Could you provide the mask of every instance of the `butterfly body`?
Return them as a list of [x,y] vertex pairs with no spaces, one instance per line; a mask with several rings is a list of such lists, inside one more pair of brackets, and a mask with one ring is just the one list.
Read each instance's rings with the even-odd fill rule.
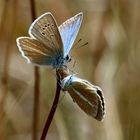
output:
[[60,55],[56,56],[55,57],[55,58],[52,63],[52,67],[55,68],[63,68],[63,65],[64,67],[67,63],[71,61],[71,59],[69,55],[68,55],[65,57],[64,57]]
[[72,47],[77,35],[82,21],[83,15],[84,14],[80,13],[69,19],[63,23],[58,27],[56,20],[50,12],[47,12],[36,19],[31,25],[29,29],[29,33],[30,37],[21,37],[17,38],[17,45],[22,55],[28,62],[28,63],[32,63],[39,66],[46,65],[52,66],[54,68],[60,68],[67,64],[71,59],[69,53],[69,52]]

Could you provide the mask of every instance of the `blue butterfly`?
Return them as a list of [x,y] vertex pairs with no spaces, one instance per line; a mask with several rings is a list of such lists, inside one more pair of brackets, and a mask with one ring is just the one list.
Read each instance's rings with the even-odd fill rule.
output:
[[67,20],[58,27],[58,26],[53,15],[49,12],[47,12],[36,19],[31,25],[29,29],[29,33],[30,37],[21,37],[17,38],[16,42],[20,52],[21,52],[22,56],[27,59],[28,63],[32,63],[36,65],[48,65],[53,67],[54,68],[58,68],[62,67],[71,60],[70,55],[69,57],[69,52],[71,49],[78,33],[83,17],[83,13],[82,12]]

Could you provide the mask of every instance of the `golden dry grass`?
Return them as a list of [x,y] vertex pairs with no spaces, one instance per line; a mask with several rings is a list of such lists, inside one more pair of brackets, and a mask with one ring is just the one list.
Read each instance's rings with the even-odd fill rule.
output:
[[[77,39],[82,38],[84,44],[87,40],[90,45],[77,49],[73,49],[71,53],[76,63],[75,67],[71,69],[77,72],[79,77],[86,79],[96,85],[100,86],[103,90],[106,102],[106,116],[103,122],[98,122],[85,114],[78,107],[67,94],[64,97],[60,102],[57,109],[53,122],[49,131],[48,139],[51,140],[130,140],[140,140],[140,112],[139,108],[140,104],[140,61],[140,13],[140,0],[111,0],[74,0],[76,1],[61,0],[57,1],[53,0],[49,0],[45,1],[41,0],[36,2],[36,8],[38,16],[48,11],[52,12],[59,24],[82,10],[84,14],[84,19]],[[1,80],[0,91],[0,140],[30,140],[32,135],[33,91],[34,76],[33,75],[33,66],[26,63],[26,62],[21,56],[17,48],[15,41],[16,37],[26,35],[31,22],[30,6],[28,0],[23,1],[7,0],[0,0],[0,78],[6,77],[7,86],[5,90],[5,79]],[[54,72],[48,68],[42,67],[40,72],[41,76],[40,114],[40,118],[38,130],[38,135],[40,136],[44,123],[49,111],[55,92],[55,79]],[[62,99],[64,93],[60,94]],[[4,94],[6,89],[7,93]]]

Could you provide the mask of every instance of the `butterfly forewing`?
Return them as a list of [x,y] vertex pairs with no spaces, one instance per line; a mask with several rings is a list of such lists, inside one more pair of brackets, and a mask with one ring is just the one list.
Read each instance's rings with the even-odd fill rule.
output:
[[62,56],[63,56],[63,45],[62,41],[58,28],[57,24],[53,16],[50,12],[48,12],[44,14],[37,19],[33,22],[29,29],[29,35],[34,38],[35,38],[41,42],[46,46],[50,47],[54,52],[54,55],[58,55],[58,54]]
[[79,30],[83,17],[83,13],[82,12],[69,19],[63,23],[59,26],[59,30],[61,35],[64,47],[64,56],[65,58],[68,54],[75,40]]
[[23,57],[26,58],[29,63],[33,63],[39,65],[52,65],[53,60],[52,56],[53,54],[53,50],[50,48],[46,46],[42,43],[35,39],[34,39],[27,37],[20,37],[15,41],[17,41],[17,45]]

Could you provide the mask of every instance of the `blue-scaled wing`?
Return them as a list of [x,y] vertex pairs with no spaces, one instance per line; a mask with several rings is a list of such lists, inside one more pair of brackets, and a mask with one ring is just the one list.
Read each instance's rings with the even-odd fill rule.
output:
[[69,52],[72,47],[78,33],[79,29],[80,28],[83,17],[83,13],[82,12],[78,14],[71,18],[67,20],[59,26],[59,29],[63,43],[64,47],[64,57],[66,57],[69,53]]

